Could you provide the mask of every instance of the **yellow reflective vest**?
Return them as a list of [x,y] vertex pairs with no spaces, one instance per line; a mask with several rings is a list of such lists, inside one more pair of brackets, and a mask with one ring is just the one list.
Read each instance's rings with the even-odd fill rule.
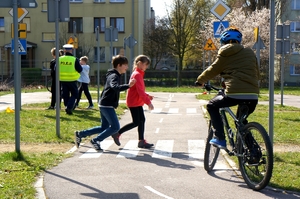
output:
[[77,72],[75,68],[75,62],[76,58],[73,56],[63,56],[59,57],[59,75],[60,81],[64,81],[68,82],[71,81],[75,81],[79,79],[80,75],[81,74]]

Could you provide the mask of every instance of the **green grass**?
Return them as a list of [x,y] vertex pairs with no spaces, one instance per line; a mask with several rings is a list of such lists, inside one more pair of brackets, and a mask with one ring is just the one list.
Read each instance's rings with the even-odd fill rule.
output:
[[[99,109],[91,110],[82,109],[74,111],[74,115],[70,116],[66,115],[63,110],[61,111],[60,130],[60,137],[56,137],[55,111],[51,110],[44,110],[50,103],[44,103],[40,104],[31,104],[22,106],[22,110],[20,114],[21,137],[22,143],[31,144],[45,143],[68,144],[73,145],[73,132],[76,130],[85,129],[100,124]],[[43,152],[37,153],[23,152],[19,153],[13,152],[0,153],[0,198],[34,198],[35,192],[34,185],[37,176],[45,170],[59,164],[62,160],[71,156],[60,152]],[[274,170],[270,185],[274,187],[294,191],[300,191],[299,171],[300,169],[300,152],[276,152],[274,160]],[[276,105],[274,108],[274,145],[279,144],[283,144],[300,145],[300,135],[297,130],[300,129],[300,122],[299,109],[293,107]],[[0,143],[5,144],[14,144],[15,137],[14,114],[0,112],[1,133],[0,134]],[[262,124],[268,130],[268,106],[258,105],[256,110],[249,118],[250,121],[256,121]],[[148,87],[147,92],[182,92],[201,93],[205,91],[198,87],[163,88],[159,87]],[[116,113],[121,116],[126,108],[125,104],[121,104]],[[206,100],[211,99],[215,93],[209,95],[199,95],[196,97]],[[298,88],[294,90],[290,90],[286,88],[286,92],[300,96],[300,92]],[[268,100],[268,95],[260,95],[260,101]],[[82,102],[79,107],[87,107],[88,103]],[[93,92],[92,95],[94,101],[97,97],[97,93]],[[126,93],[122,93],[120,99],[125,99]],[[267,89],[261,93],[268,94]],[[92,87],[91,90],[96,91],[97,89]],[[30,89],[25,92],[31,92]],[[39,89],[33,91],[42,91]]]
[[[61,110],[60,131],[60,137],[56,136],[55,110],[45,110],[45,107],[48,107],[49,103],[42,103],[40,104],[30,104],[22,107],[22,111],[20,111],[20,129],[21,133],[20,137],[21,141],[27,145],[35,145],[42,143],[70,144],[71,147],[74,142],[74,131],[89,128],[93,126],[100,125],[100,114],[98,108],[92,110],[82,109],[74,110],[73,115],[72,116],[66,115],[63,109]],[[0,198],[35,198],[35,193],[34,184],[38,175],[46,169],[50,168],[56,165],[64,159],[71,156],[64,153],[59,152],[48,152],[32,153],[22,152],[22,146],[20,147],[21,153],[11,152],[0,153]],[[15,141],[15,137],[14,114],[3,112],[0,112],[1,133],[0,134],[0,144],[10,144],[14,145]],[[123,114],[126,107],[124,104],[120,104],[117,110],[119,116]],[[87,107],[89,103],[81,103],[82,107]]]

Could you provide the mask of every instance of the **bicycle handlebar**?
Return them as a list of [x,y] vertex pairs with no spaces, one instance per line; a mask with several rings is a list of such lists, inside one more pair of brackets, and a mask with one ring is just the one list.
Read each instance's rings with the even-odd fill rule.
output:
[[208,91],[214,90],[218,91],[222,91],[223,93],[224,89],[222,88],[217,88],[209,84],[204,84],[203,87]]

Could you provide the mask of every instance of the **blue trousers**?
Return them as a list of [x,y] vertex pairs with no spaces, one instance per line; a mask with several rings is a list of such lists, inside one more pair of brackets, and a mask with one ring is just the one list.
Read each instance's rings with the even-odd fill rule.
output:
[[96,126],[86,130],[81,131],[79,134],[80,137],[86,137],[94,134],[98,134],[98,136],[93,139],[96,141],[102,141],[106,138],[118,132],[120,128],[120,126],[118,118],[114,108],[102,107],[100,107],[101,125],[102,126]]

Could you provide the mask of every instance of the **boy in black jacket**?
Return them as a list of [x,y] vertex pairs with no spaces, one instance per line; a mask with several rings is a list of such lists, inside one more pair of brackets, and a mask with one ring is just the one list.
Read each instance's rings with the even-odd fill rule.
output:
[[123,56],[118,55],[113,58],[112,62],[113,66],[113,69],[109,69],[106,75],[106,82],[103,90],[100,97],[99,103],[101,120],[102,120],[101,126],[97,126],[86,130],[80,131],[75,131],[75,143],[78,148],[80,146],[81,138],[89,136],[94,134],[98,134],[98,136],[94,138],[90,141],[93,146],[97,151],[101,151],[100,142],[106,138],[118,132],[120,126],[118,118],[115,110],[118,106],[119,100],[119,96],[120,92],[125,90],[134,85],[136,81],[136,79],[130,80],[129,84],[125,84],[121,85],[121,74],[125,73],[128,68],[128,62],[127,58]]

